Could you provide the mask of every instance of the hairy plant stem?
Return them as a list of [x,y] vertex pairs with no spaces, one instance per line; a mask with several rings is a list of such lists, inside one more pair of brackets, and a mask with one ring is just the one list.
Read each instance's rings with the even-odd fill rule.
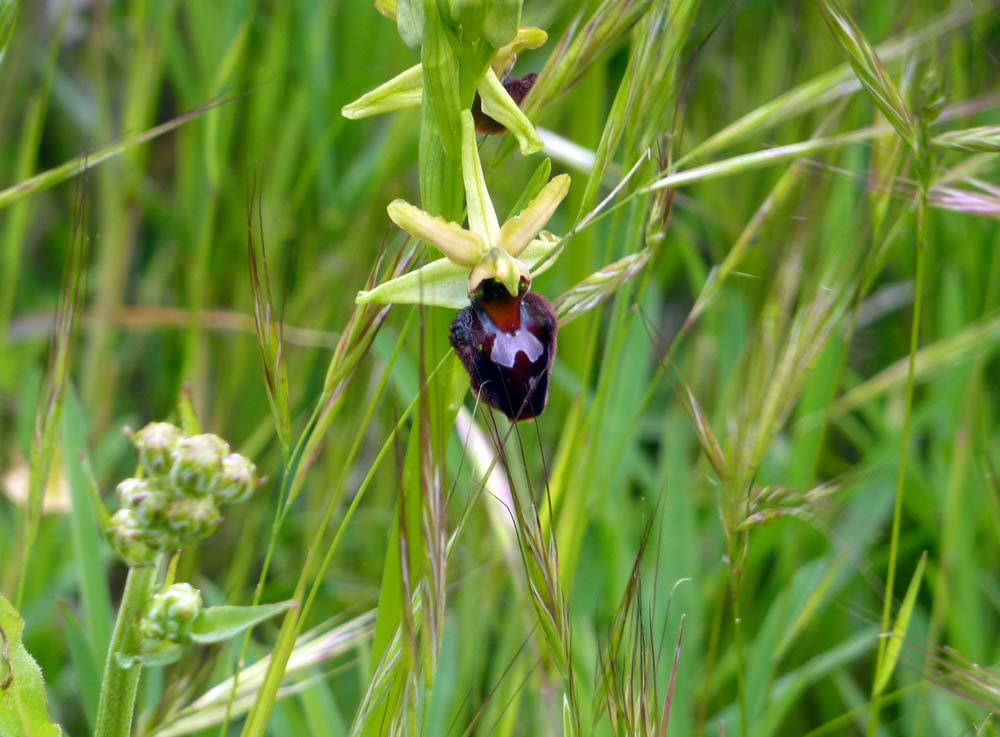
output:
[[95,733],[95,737],[128,737],[131,733],[132,720],[142,666],[136,664],[126,667],[119,662],[118,653],[135,654],[139,649],[139,623],[154,582],[157,566],[149,565],[144,567],[130,568],[103,672]]

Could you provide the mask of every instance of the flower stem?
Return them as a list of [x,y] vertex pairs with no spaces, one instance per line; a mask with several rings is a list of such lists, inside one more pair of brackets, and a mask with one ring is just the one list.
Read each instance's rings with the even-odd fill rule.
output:
[[135,654],[139,650],[139,624],[155,578],[156,565],[130,568],[123,594],[122,600],[107,656],[101,685],[95,737],[128,737],[131,733],[132,721],[142,665],[132,664],[129,668],[121,665],[117,656],[121,653]]

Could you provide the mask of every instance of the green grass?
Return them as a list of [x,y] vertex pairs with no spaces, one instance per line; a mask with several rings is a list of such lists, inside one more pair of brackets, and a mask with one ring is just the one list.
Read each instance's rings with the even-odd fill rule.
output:
[[[1000,17],[996,2],[775,3],[684,0],[526,0],[521,24],[545,28],[549,43],[521,56],[516,73],[543,72],[523,110],[540,128],[580,146],[587,155],[550,142],[544,153],[522,158],[513,140],[484,139],[479,151],[501,223],[519,209],[544,155],[574,183],[548,229],[564,238],[559,261],[533,282],[563,318],[548,410],[535,422],[511,426],[469,395],[467,377],[448,347],[449,309],[354,305],[356,292],[435,255],[406,241],[385,213],[392,199],[451,207],[447,189],[429,190],[418,157],[423,119],[418,109],[355,121],[341,117],[342,106],[421,60],[370,2],[200,0],[52,3],[0,1],[0,326],[0,470],[32,470],[18,497],[0,495],[0,591],[25,618],[24,645],[43,669],[51,718],[74,736],[94,731],[100,678],[126,573],[100,535],[87,464],[107,502],[136,463],[121,428],[180,416],[184,390],[201,425],[253,459],[270,480],[248,504],[229,508],[220,530],[176,561],[176,580],[199,586],[208,605],[299,600],[299,608],[224,645],[190,649],[176,665],[143,671],[136,725],[142,735],[229,734],[626,735],[835,735],[926,736],[993,733],[1000,704],[1000,470],[1000,162],[998,158]],[[71,510],[40,512],[41,491],[49,475]]]

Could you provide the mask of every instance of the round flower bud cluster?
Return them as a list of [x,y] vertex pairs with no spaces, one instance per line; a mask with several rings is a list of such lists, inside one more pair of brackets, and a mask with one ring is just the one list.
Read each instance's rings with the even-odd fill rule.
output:
[[154,650],[164,643],[187,644],[190,638],[192,623],[202,608],[202,598],[199,590],[186,583],[179,583],[169,587],[161,593],[152,596],[140,624],[139,630],[143,641],[143,650]]
[[111,518],[107,532],[112,547],[130,565],[137,566],[151,563],[159,553],[180,549],[213,533],[221,521],[220,504],[238,503],[247,499],[258,485],[256,467],[248,458],[232,452],[228,444],[218,436],[210,434],[187,436],[177,427],[168,423],[156,422],[131,435],[144,476],[124,480],[116,487],[120,508]]

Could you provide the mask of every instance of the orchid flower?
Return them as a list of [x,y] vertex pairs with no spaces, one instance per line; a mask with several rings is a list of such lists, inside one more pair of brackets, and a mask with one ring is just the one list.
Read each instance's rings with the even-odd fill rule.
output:
[[[519,29],[514,39],[497,51],[476,90],[480,99],[482,112],[500,124],[516,137],[522,155],[528,155],[540,151],[543,145],[533,125],[501,82],[514,64],[517,55],[521,50],[538,48],[546,42],[547,34],[541,29],[528,27]],[[424,76],[422,64],[417,64],[342,108],[342,114],[349,119],[358,119],[419,106],[423,98]]]
[[522,211],[501,226],[486,186],[477,147],[474,121],[470,111],[461,112],[462,163],[469,227],[430,214],[399,198],[388,205],[388,213],[393,222],[415,238],[428,242],[440,250],[445,257],[370,290],[358,292],[357,303],[415,303],[460,309],[468,305],[484,280],[491,279],[501,283],[512,296],[520,295],[530,286],[532,271],[527,264],[549,266],[555,260],[548,257],[559,239],[542,230],[568,192],[571,177],[564,174],[551,179]]

